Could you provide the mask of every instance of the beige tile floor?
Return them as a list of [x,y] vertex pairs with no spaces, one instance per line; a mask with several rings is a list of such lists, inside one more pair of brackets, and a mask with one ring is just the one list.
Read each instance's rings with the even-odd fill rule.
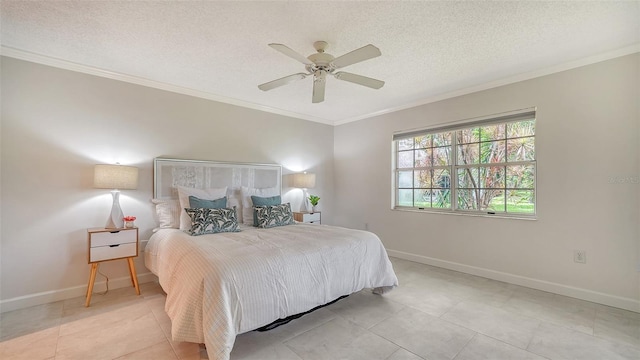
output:
[[[640,359],[640,314],[601,305],[393,258],[392,262],[402,286],[382,297],[363,291],[268,332],[251,332],[238,336],[231,356],[232,360],[247,359],[263,360],[360,359],[415,360],[528,359]],[[0,317],[0,359],[58,360],[65,359],[136,359],[149,360],[208,359],[204,347],[197,344],[172,342],[170,332],[170,320],[164,312],[165,295],[157,284],[144,284],[138,297],[131,288],[113,290],[105,295],[94,295],[91,308],[85,308],[82,297],[5,313]]]

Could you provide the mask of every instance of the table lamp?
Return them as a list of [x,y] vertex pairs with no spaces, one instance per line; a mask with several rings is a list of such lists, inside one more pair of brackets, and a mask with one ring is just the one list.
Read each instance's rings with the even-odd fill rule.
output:
[[316,175],[313,173],[302,172],[304,173],[293,174],[293,187],[300,188],[303,190],[303,199],[302,204],[300,210],[302,212],[311,212],[311,206],[308,197],[307,189],[315,187]]
[[94,188],[113,189],[111,192],[113,201],[111,213],[104,228],[113,229],[123,228],[124,222],[123,218],[124,216],[119,203],[119,190],[123,190],[136,189],[138,181],[138,167],[126,166],[117,164],[115,165],[95,165],[94,172]]

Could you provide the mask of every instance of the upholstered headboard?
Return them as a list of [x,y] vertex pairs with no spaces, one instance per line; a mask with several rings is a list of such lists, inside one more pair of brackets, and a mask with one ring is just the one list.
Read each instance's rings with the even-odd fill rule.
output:
[[282,166],[275,164],[235,163],[210,161],[158,158],[154,160],[154,198],[159,199],[178,198],[176,186],[182,186],[202,189],[207,188],[215,188],[228,187],[227,196],[239,198],[241,186],[247,187],[251,189],[277,188],[281,194],[282,184]]

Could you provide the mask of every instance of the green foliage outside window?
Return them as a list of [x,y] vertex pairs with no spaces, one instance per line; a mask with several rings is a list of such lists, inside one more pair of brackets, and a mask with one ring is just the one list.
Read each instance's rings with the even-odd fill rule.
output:
[[[535,214],[535,119],[528,120],[484,125],[436,133],[429,133],[404,139],[397,140],[397,205],[421,208],[450,209],[455,205],[455,210],[478,211],[493,213],[510,213]],[[455,193],[455,202],[451,201]]]

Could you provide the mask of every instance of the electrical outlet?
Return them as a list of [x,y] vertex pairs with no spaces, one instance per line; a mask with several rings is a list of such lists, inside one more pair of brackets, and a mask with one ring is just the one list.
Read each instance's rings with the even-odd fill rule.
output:
[[586,251],[584,250],[574,250],[574,262],[579,263],[586,264]]

